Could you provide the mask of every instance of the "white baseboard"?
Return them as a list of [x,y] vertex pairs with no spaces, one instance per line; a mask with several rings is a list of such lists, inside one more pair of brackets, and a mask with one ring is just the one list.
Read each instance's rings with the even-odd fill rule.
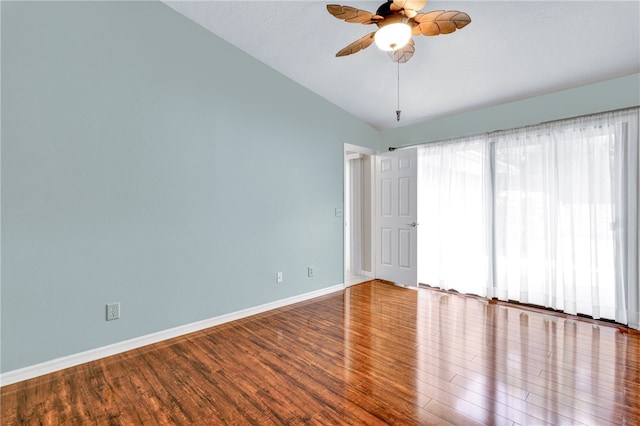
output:
[[344,283],[333,286],[253,307],[177,327],[127,340],[106,346],[59,358],[49,361],[0,374],[0,387],[8,385],[99,359],[194,332],[257,314],[342,290],[345,288]]

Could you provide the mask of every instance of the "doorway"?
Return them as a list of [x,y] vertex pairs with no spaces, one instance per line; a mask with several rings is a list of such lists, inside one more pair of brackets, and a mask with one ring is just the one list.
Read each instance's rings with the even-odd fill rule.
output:
[[345,144],[344,159],[344,278],[345,286],[350,286],[370,280],[374,278],[373,227],[373,194],[375,155],[375,151],[368,148]]

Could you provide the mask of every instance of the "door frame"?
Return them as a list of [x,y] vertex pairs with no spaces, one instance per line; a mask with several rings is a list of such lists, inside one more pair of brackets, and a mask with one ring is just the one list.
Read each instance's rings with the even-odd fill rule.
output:
[[[346,231],[346,207],[349,202],[346,198],[347,166],[349,160],[347,152],[371,156],[371,166],[369,171],[371,180],[370,196],[372,207],[370,214],[370,248],[371,280],[376,277],[375,264],[376,255],[374,234],[375,228],[375,216],[373,208],[375,205],[375,160],[378,152],[371,148],[345,143],[344,142],[343,153],[343,207],[345,205],[343,217],[343,282],[346,288],[351,284],[348,283],[346,265],[347,265],[346,256],[350,254],[346,252],[348,234]],[[367,276],[368,274],[362,274]]]

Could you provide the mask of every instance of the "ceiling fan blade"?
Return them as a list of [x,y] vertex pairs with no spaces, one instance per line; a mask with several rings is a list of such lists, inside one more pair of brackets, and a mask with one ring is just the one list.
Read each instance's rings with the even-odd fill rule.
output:
[[427,0],[393,0],[393,4],[397,7],[401,9],[417,11],[425,7],[427,3]]
[[372,24],[384,18],[366,11],[348,6],[344,6],[331,4],[327,6],[328,12],[337,18],[351,23]]
[[426,4],[428,0],[393,0],[391,10],[396,11],[401,11],[408,18],[412,18],[417,15],[417,11],[423,8]]
[[375,31],[368,34],[355,41],[344,48],[337,53],[336,56],[337,57],[345,56],[353,54],[365,49],[371,45],[374,41],[374,37]]
[[415,50],[415,44],[411,38],[408,43],[403,47],[392,52],[392,62],[406,63],[410,59],[411,59],[414,54]]
[[403,13],[408,18],[412,18],[416,16],[417,14],[418,13],[414,10],[410,9],[405,9]]
[[471,22],[471,19],[468,14],[458,11],[447,11],[439,10],[423,14],[417,14],[413,19],[417,24],[412,31],[414,35],[436,36],[442,34],[448,34],[463,28]]

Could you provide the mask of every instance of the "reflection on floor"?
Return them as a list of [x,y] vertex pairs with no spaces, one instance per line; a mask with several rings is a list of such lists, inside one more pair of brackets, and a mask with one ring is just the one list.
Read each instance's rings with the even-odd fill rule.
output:
[[359,274],[354,274],[348,271],[345,274],[345,286],[349,286],[362,283],[368,281],[374,279],[370,276]]
[[0,388],[0,424],[7,425],[229,425],[435,425],[441,426],[525,425],[640,425],[640,332],[608,324],[534,312],[473,297],[421,288],[412,291],[375,280],[315,298],[6,386]]

